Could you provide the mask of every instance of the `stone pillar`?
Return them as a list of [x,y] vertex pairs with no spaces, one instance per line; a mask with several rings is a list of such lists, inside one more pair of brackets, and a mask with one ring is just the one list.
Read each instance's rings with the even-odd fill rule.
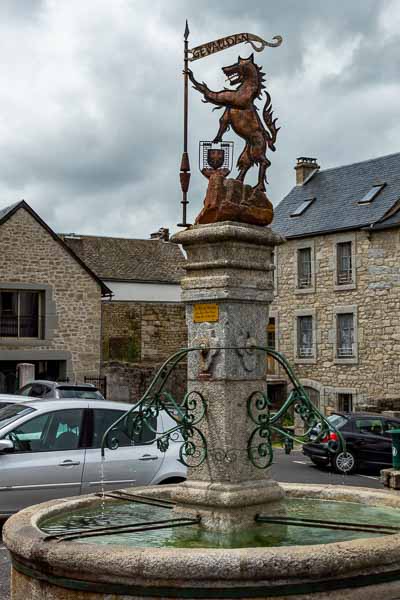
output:
[[189,348],[204,347],[204,352],[194,351],[188,355],[188,391],[201,392],[207,404],[207,415],[199,425],[207,440],[207,458],[200,467],[189,468],[187,481],[176,491],[175,499],[183,510],[201,515],[203,527],[223,531],[247,527],[253,522],[256,514],[277,503],[282,497],[281,487],[269,477],[269,469],[259,469],[249,460],[247,448],[250,436],[256,427],[248,415],[248,399],[254,392],[266,392],[266,353],[253,350],[251,346],[266,346],[269,306],[273,298],[273,248],[283,240],[269,228],[233,222],[223,222],[196,226],[173,236],[172,241],[181,244],[187,253],[186,275],[182,281],[182,299],[186,306]]
[[35,380],[35,365],[28,363],[19,363],[17,366],[18,383],[19,389],[31,382]]

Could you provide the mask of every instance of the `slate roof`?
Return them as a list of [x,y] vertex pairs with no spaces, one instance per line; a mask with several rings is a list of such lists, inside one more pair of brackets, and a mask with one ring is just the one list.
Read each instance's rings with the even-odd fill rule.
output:
[[81,266],[98,284],[101,290],[102,296],[112,296],[112,292],[94,272],[82,260],[63,240],[61,237],[56,234],[26,202],[24,199],[14,204],[0,210],[0,225],[7,221],[14,213],[21,209],[25,210],[46,230],[57,243],[61,245],[68,254],[81,265]]
[[0,222],[2,222],[4,218],[5,221],[6,219],[6,218],[9,214],[9,213],[13,212],[16,207],[21,203],[19,202],[17,202],[0,210]]
[[[318,171],[306,183],[294,187],[275,209],[274,219],[272,225],[273,229],[287,238],[300,237],[349,229],[356,229],[380,222],[400,198],[400,152],[390,155],[339,167]],[[386,183],[386,185],[371,203],[358,205],[358,202],[374,184]],[[301,203],[311,198],[316,198],[305,212],[296,218],[290,216]],[[387,219],[386,226],[397,226],[400,222],[400,216],[396,214]]]
[[103,280],[110,280],[163,283],[179,283],[184,273],[183,267],[185,259],[178,245],[170,242],[156,239],[131,239],[94,236],[61,234],[64,240],[83,261]]

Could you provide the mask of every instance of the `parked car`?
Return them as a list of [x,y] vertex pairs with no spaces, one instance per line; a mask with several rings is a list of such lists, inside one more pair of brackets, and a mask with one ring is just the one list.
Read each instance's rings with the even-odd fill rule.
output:
[[10,404],[12,404],[25,400],[16,394],[0,394],[0,409]]
[[[334,450],[338,448],[338,435],[333,431],[319,442],[312,441],[303,445],[303,453],[310,458],[313,463],[320,466],[331,466],[335,471],[345,473],[352,473],[356,471],[363,465],[378,468],[384,468],[392,466],[392,438],[389,430],[400,428],[400,419],[387,418],[380,414],[357,412],[353,413],[336,413],[328,417],[328,421],[342,434],[346,445],[345,451],[330,452],[329,446]],[[317,436],[318,431],[314,431],[314,440]]]
[[36,380],[25,385],[18,391],[18,395],[33,397],[38,398],[54,399],[77,398],[99,400],[104,400],[104,398],[98,389],[92,384],[73,384],[43,380]]
[[[112,432],[112,437],[118,440],[119,446],[116,450],[106,449],[105,460],[102,465],[100,446],[103,434],[112,423],[127,411],[127,404],[100,400],[51,400],[27,399],[17,403],[9,404],[0,410],[0,517],[5,517],[27,506],[52,499],[139,485],[180,482],[186,478],[186,468],[178,460],[181,441],[172,441],[164,454],[157,448],[156,435],[148,428],[144,429],[141,435],[132,440],[118,428]],[[162,411],[151,427],[160,432],[171,428],[176,423]]]

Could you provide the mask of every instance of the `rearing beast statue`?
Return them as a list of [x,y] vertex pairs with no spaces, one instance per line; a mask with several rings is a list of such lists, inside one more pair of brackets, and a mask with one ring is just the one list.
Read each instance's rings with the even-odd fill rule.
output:
[[198,83],[189,69],[189,77],[195,89],[204,95],[204,101],[214,104],[219,108],[226,107],[220,121],[220,127],[214,142],[221,142],[223,135],[231,126],[237,135],[243,138],[246,143],[245,147],[238,160],[237,164],[239,171],[238,180],[243,182],[248,170],[255,164],[259,165],[258,182],[254,189],[265,192],[266,170],[271,164],[266,155],[267,148],[274,152],[277,134],[280,128],[275,127],[277,119],[273,119],[273,114],[270,95],[266,92],[266,102],[262,112],[265,126],[258,113],[258,108],[254,105],[255,100],[260,98],[265,87],[264,82],[265,75],[259,66],[254,63],[253,53],[249,58],[239,58],[235,64],[221,68],[229,80],[231,87],[239,84],[237,88],[233,90],[226,89],[216,92],[210,90],[205,83]]

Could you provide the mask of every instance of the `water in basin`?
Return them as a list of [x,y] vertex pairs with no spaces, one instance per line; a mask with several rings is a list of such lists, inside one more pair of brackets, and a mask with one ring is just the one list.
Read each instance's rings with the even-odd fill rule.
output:
[[[127,525],[167,520],[178,517],[171,509],[128,501],[109,501],[102,511],[99,506],[81,509],[69,514],[60,514],[43,521],[39,526],[46,534],[62,534],[80,531],[80,536],[73,539],[75,543],[108,544],[141,547],[222,548],[267,547],[319,544],[386,535],[388,532],[354,531],[311,527],[303,525],[260,523],[250,530],[237,533],[224,534],[205,531],[197,524],[187,525],[177,528],[169,527],[147,531],[122,531],[93,536],[85,535],[85,531],[91,531],[103,527]],[[300,519],[317,519],[323,522],[347,523],[400,527],[400,511],[386,506],[374,507],[357,503],[296,498],[285,500],[286,517]]]

